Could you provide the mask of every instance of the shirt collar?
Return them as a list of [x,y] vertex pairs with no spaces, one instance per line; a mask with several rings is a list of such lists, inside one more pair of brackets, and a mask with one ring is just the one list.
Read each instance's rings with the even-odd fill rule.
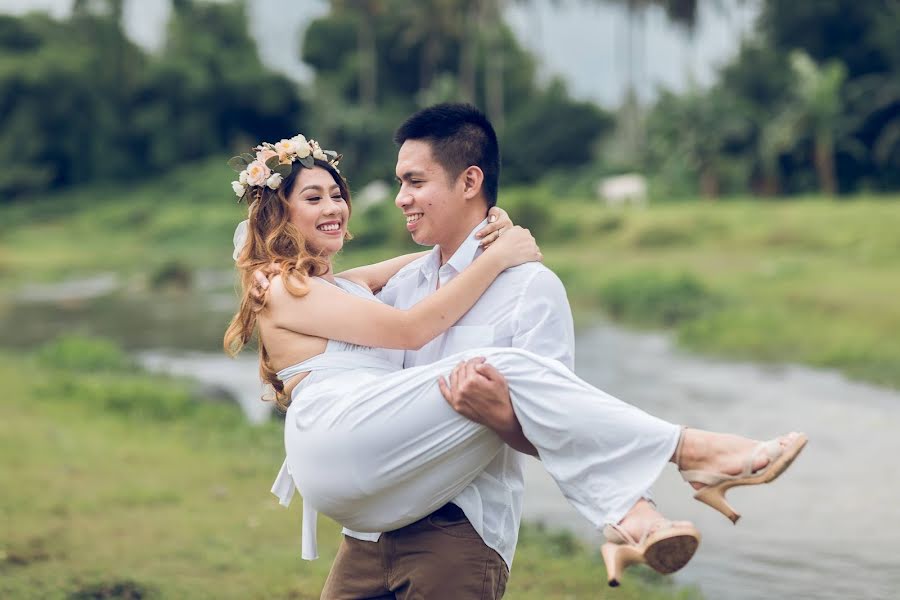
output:
[[[480,244],[480,240],[475,237],[475,233],[487,224],[487,218],[476,225],[454,254],[448,260],[447,265],[457,273],[461,272],[468,267],[481,252],[483,250]],[[435,246],[420,270],[420,277],[426,280],[430,280],[441,267],[440,260],[441,254],[441,250],[439,246]]]

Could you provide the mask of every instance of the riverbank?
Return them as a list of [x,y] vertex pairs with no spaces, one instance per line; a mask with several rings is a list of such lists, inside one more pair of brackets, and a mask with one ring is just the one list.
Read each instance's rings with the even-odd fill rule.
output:
[[[0,542],[0,596],[7,598],[243,598],[264,597],[317,598],[339,540],[338,526],[323,517],[319,522],[320,561],[307,562],[299,560],[300,502],[285,511],[267,491],[283,454],[279,423],[250,426],[236,407],[196,399],[187,381],[149,375],[137,369],[113,344],[70,340],[27,355],[0,353],[0,379],[5,385],[0,400],[0,489],[0,513],[6,526]],[[619,590],[607,589],[601,560],[569,534],[549,532],[530,525],[523,529],[517,560],[506,598],[525,600],[550,598],[687,599],[699,596],[689,588],[678,588],[647,570],[633,570]]]
[[[658,204],[644,210],[611,211],[586,198],[559,198],[555,190],[510,189],[500,197],[516,221],[532,229],[541,243],[548,264],[564,280],[579,322],[586,323],[600,312],[633,326],[672,329],[681,345],[701,353],[766,362],[793,362],[834,369],[871,383],[900,387],[900,339],[888,333],[900,328],[900,237],[900,203],[897,198],[813,199],[782,201],[743,200]],[[227,167],[215,160],[173,172],[157,182],[129,187],[102,186],[74,190],[26,204],[6,207],[0,231],[0,292],[12,292],[26,282],[47,282],[111,272],[153,286],[190,285],[192,274],[201,269],[229,269],[233,225],[243,217],[244,208],[230,203]],[[338,263],[347,267],[414,249],[391,202],[358,213],[350,229],[357,235]]]

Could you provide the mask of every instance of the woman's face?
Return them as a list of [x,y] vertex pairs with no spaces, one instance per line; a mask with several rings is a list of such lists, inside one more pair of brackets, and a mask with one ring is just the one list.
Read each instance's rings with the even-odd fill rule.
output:
[[319,167],[309,169],[303,168],[296,178],[292,192],[288,198],[290,218],[291,223],[300,231],[311,247],[329,256],[338,252],[342,247],[349,217],[349,208],[345,198],[343,198],[339,187],[329,172]]

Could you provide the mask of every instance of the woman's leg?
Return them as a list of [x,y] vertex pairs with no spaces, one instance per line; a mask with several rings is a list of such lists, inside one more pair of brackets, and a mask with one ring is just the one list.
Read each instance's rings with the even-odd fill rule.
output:
[[494,433],[456,414],[445,402],[436,383],[438,375],[447,376],[462,356],[485,355],[508,379],[513,403],[527,437],[538,449],[544,465],[571,503],[597,527],[620,521],[650,487],[674,452],[681,428],[646,414],[585,383],[560,363],[521,350],[491,348],[464,353],[432,364],[374,378],[349,390],[333,389],[333,398],[323,398],[292,405],[286,424],[286,441],[300,489],[313,506],[352,529],[380,531],[404,526],[454,498],[494,457],[503,444]]
[[543,466],[554,479],[569,502],[596,527],[619,523],[652,486],[674,454],[680,437],[681,427],[661,420],[602,391],[581,379],[558,362],[520,349],[487,349],[470,355],[483,355],[507,380],[513,407],[525,435],[538,451]]

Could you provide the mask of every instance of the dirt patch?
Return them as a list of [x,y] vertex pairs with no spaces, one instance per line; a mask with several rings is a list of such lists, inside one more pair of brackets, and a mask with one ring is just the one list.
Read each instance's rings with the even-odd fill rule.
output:
[[124,581],[104,582],[92,584],[74,592],[68,596],[68,600],[143,600],[152,597],[152,592],[144,586],[133,581],[125,580]]
[[44,540],[38,539],[33,539],[20,546],[15,546],[4,550],[0,549],[0,565],[13,566],[20,567],[48,560],[52,557],[46,548]]

